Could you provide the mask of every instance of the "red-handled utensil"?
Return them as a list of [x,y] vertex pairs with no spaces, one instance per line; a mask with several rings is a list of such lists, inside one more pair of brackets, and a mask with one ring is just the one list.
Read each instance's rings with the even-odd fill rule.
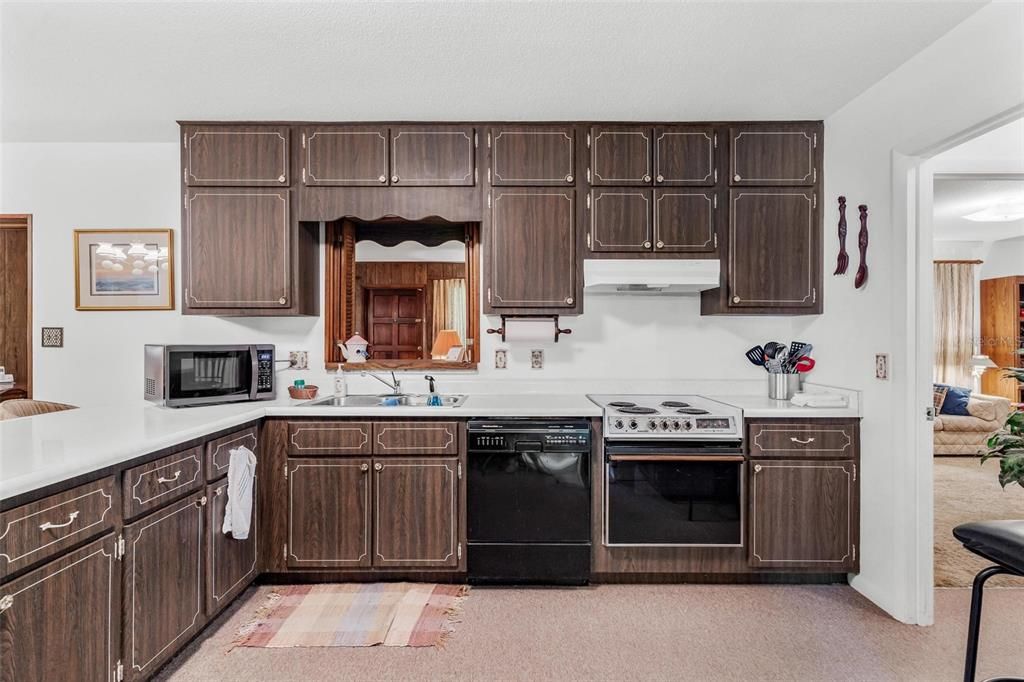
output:
[[808,356],[802,356],[796,363],[794,367],[798,373],[805,373],[811,371],[815,366],[815,360]]

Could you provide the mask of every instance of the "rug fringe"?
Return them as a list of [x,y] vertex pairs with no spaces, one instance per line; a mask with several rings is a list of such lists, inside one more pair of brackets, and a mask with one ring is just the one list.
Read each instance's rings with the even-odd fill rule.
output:
[[446,619],[437,642],[434,646],[438,649],[444,649],[449,638],[454,634],[455,626],[462,623],[462,618],[465,602],[468,597],[469,589],[469,585],[462,585],[455,596],[451,605],[444,612]]
[[281,593],[275,590],[268,593],[262,605],[256,609],[247,622],[242,625],[237,632],[226,653],[242,645],[243,641],[250,636],[259,624],[274,608],[283,597]]

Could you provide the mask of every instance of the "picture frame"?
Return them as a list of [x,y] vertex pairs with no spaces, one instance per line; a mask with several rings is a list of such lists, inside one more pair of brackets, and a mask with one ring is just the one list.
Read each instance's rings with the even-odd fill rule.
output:
[[454,346],[449,349],[445,359],[446,361],[457,362],[462,362],[465,354],[465,347],[460,345],[461,346]]
[[74,229],[75,309],[83,311],[175,310],[173,229],[168,228],[141,229]]

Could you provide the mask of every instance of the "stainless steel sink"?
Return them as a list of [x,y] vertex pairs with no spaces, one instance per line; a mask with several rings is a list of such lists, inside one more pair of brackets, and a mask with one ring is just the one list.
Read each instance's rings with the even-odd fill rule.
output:
[[[381,395],[350,395],[341,397],[333,396],[308,402],[307,405],[316,406],[347,407],[426,407],[430,398],[430,394],[403,394],[397,395],[383,394]],[[465,402],[468,396],[464,394],[435,394],[440,398],[442,403],[439,407],[459,407]]]

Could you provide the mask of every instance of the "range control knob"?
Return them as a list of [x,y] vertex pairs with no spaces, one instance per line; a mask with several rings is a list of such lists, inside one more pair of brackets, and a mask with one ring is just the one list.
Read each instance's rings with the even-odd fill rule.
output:
[[673,430],[677,431],[681,429],[681,425],[680,421],[676,419],[671,422],[672,431]]
[[624,428],[625,425],[623,420],[621,419],[616,419],[613,424],[613,427],[620,430]]
[[682,422],[682,426],[683,430],[688,431],[692,429],[693,425],[691,421],[687,420],[686,420]]
[[655,431],[657,430],[658,426],[658,424],[656,420],[652,419],[650,420],[649,420],[647,424],[648,430]]
[[665,431],[669,430],[670,426],[668,420],[662,420],[659,425],[661,430]]
[[638,429],[638,423],[635,419],[631,419],[628,425],[629,429],[634,430]]

